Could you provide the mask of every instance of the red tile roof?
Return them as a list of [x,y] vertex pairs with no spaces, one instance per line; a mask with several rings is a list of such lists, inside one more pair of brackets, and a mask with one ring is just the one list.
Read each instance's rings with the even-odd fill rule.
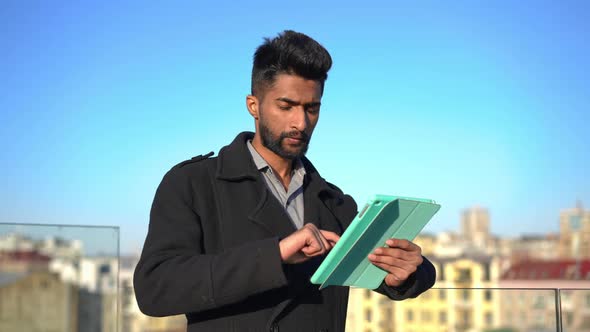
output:
[[554,260],[550,261],[525,261],[515,264],[504,273],[501,278],[503,280],[554,280],[558,279],[565,280],[581,280],[590,279],[590,260]]
[[50,257],[42,254],[36,251],[9,251],[7,252],[0,252],[0,260],[12,261],[31,262],[50,262]]

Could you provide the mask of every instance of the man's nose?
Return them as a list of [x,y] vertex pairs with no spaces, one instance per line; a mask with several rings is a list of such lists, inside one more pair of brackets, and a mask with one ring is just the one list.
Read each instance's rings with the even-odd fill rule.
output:
[[309,126],[310,120],[308,114],[305,110],[304,107],[297,107],[292,114],[293,114],[293,116],[291,120],[291,127],[300,131],[305,131],[305,129]]

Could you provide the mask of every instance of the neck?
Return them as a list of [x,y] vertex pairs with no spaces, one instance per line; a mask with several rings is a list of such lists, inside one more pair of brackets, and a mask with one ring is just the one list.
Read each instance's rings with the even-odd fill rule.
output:
[[279,156],[267,148],[262,144],[260,136],[256,133],[252,141],[252,145],[256,150],[268,164],[272,168],[273,172],[277,175],[286,189],[288,188],[291,178],[292,171],[293,167],[293,160],[284,158]]

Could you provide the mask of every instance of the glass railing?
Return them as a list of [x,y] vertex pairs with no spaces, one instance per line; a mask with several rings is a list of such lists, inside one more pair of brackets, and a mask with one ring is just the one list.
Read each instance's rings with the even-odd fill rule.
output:
[[557,290],[545,289],[464,289],[432,288],[417,298],[400,301],[383,301],[384,296],[371,291],[355,289],[351,291],[348,314],[347,331],[380,332],[451,332],[522,332],[559,331]]
[[[137,306],[132,281],[138,257],[119,254],[119,229],[115,227],[101,227],[18,224],[0,224],[0,331],[111,332],[186,332],[186,319],[182,316],[156,318],[143,315]],[[502,280],[502,274],[494,266],[471,264],[461,258],[455,266],[447,261],[437,263],[438,278],[436,286],[415,299],[392,301],[370,290],[352,289],[349,303],[347,331],[374,332],[427,332],[431,331],[458,332],[543,332],[547,331],[590,332],[590,278],[579,279],[574,282],[564,280],[555,282],[529,282],[516,279]],[[466,272],[469,265],[472,272]]]
[[1,223],[0,228],[0,331],[61,332],[80,331],[117,332],[119,324],[119,227],[98,227],[59,225],[12,224]]
[[[590,331],[590,289],[559,289],[559,299],[561,311],[559,316],[563,332],[586,332]],[[588,278],[588,282],[590,283],[590,278]]]

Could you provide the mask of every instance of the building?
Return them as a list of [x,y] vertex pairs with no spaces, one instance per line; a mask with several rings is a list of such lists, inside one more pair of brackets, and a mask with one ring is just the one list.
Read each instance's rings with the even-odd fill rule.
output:
[[8,272],[25,273],[35,271],[47,271],[51,258],[34,250],[18,251],[0,251],[0,272]]
[[348,305],[346,328],[346,332],[394,332],[394,310],[393,301],[382,295],[371,290],[356,288],[351,288]]
[[562,210],[560,214],[559,254],[561,258],[565,259],[572,258],[590,258],[590,211],[584,209],[581,202],[578,202],[576,207],[571,209]]
[[[50,258],[36,251],[0,251],[0,331],[37,331],[74,332],[78,331],[77,311],[78,305],[78,290],[74,285],[62,282],[57,274],[52,273],[47,269]],[[30,248],[25,246],[17,248]]]
[[533,261],[546,260],[555,260],[560,258],[559,251],[559,234],[547,234],[545,235],[523,235],[519,237],[511,239],[510,241],[505,243],[505,246],[510,248],[510,262],[517,263],[523,261],[528,261],[535,260]]
[[[0,254],[0,271],[4,285],[7,289],[2,296],[2,300],[18,297],[18,301],[13,304],[10,312],[14,313],[7,326],[27,326],[31,328],[15,329],[0,329],[0,331],[37,331],[37,322],[46,331],[50,330],[52,324],[60,327],[57,331],[117,332],[118,314],[118,271],[119,261],[118,257],[77,257],[70,254],[77,252],[68,249],[67,241],[57,241],[47,240],[36,242],[19,235],[5,237],[4,246]],[[50,312],[52,316],[40,314],[34,318],[26,311],[25,306],[39,310]],[[56,293],[63,297],[72,292],[75,293],[75,301],[68,298],[64,299],[67,303],[63,305],[51,294]],[[40,248],[55,248],[59,257],[51,257],[52,252],[39,253]],[[8,251],[7,248],[36,248],[28,251],[21,250]],[[64,305],[72,305],[74,309],[64,314]],[[52,305],[50,300],[44,301],[53,298],[55,303],[55,310],[51,309]],[[64,326],[65,322],[73,322],[74,327]],[[22,294],[21,298],[12,292],[16,289]],[[45,324],[38,319],[43,319],[49,322]],[[48,292],[54,292],[48,295],[42,295]],[[9,306],[6,302],[3,307]],[[43,308],[39,302],[43,302]]]
[[89,332],[117,332],[118,314],[118,277],[119,261],[118,257],[104,256],[99,256],[95,257],[82,257],[79,262],[79,278],[77,284],[80,288],[79,299],[79,328]]
[[17,233],[8,233],[0,236],[0,252],[35,251],[53,258],[78,258],[82,256],[83,250],[83,246],[81,240],[67,240],[59,237],[51,236],[41,239],[36,239]]
[[33,251],[35,248],[35,242],[30,238],[17,233],[10,233],[6,234],[2,234],[0,237],[0,252],[29,251]]
[[463,210],[461,217],[461,235],[466,239],[473,243],[476,247],[485,248],[489,245],[490,234],[489,230],[490,224],[490,218],[488,210],[478,206],[474,206],[474,207]]
[[412,241],[420,246],[422,251],[422,255],[427,256],[435,255],[437,251],[438,238],[437,235],[424,233],[425,234],[420,234]]

